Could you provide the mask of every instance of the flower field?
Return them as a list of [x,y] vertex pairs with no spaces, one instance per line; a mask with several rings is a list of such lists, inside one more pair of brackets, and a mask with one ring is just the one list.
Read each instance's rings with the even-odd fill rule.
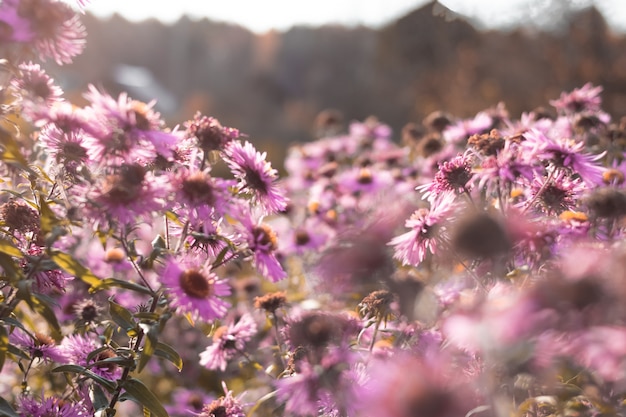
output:
[[337,129],[332,115],[320,121],[321,137],[291,146],[284,163],[287,174],[281,177],[254,142],[254,133],[223,126],[216,118],[199,113],[176,126],[166,126],[153,102],[143,103],[123,93],[116,97],[93,85],[83,93],[85,105],[72,104],[44,68],[48,60],[67,66],[84,49],[85,31],[80,21],[82,1],[74,7],[56,0],[3,0],[0,11],[0,415],[27,417],[132,416],[473,417],[622,416],[626,411],[626,311],[626,221],[626,118],[617,119],[602,110],[602,87],[586,84],[514,119],[501,102],[465,120],[440,110],[396,133],[375,117],[351,123],[347,132]]

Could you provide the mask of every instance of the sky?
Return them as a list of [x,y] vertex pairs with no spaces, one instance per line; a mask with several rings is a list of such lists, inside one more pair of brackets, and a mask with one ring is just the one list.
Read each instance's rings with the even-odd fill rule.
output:
[[[165,22],[173,22],[185,14],[195,18],[207,17],[213,20],[237,23],[257,33],[262,33],[272,29],[285,30],[296,24],[315,25],[338,23],[349,25],[363,24],[373,27],[379,27],[430,1],[428,0],[317,0],[313,1],[273,0],[91,0],[86,10],[100,17],[106,17],[116,12],[130,20],[138,21],[150,18],[156,18]],[[619,30],[626,31],[626,1],[622,0],[439,0],[441,4],[458,13],[472,17],[483,26],[493,28],[503,27],[519,21],[534,21],[539,22],[548,15],[547,11],[556,4],[564,4],[575,9],[586,6],[592,3],[602,12],[610,25]]]

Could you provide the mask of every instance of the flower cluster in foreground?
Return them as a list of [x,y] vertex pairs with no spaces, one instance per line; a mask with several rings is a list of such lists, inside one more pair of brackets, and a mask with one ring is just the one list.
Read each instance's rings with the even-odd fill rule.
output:
[[37,59],[67,64],[82,50],[84,30],[72,6],[55,0],[6,0],[0,4],[0,48],[7,58],[1,74],[0,177],[0,414],[24,417],[132,416],[136,415],[224,417],[263,416],[342,417],[622,416],[626,411],[626,274],[626,189],[626,118],[616,121],[602,110],[601,87],[587,84],[550,102],[553,110],[539,109],[512,118],[502,103],[465,120],[437,111],[420,123],[408,123],[396,141],[390,128],[373,117],[350,124],[347,132],[321,125],[330,135],[290,147],[285,164],[287,174],[282,180],[251,138],[200,113],[174,129],[165,125],[154,102],[142,103],[123,93],[116,97],[91,85],[82,107],[71,104]]

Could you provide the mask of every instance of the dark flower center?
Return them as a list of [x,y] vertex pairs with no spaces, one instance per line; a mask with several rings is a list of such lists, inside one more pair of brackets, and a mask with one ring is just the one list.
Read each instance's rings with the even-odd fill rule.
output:
[[185,294],[193,298],[200,299],[207,299],[212,293],[212,284],[200,271],[194,270],[187,270],[179,276],[179,283]]
[[107,176],[104,186],[104,194],[110,199],[115,202],[125,204],[129,203],[135,200],[139,191],[140,191],[142,182],[145,177],[145,170],[139,164],[134,164],[132,165],[126,165],[122,167],[120,174],[111,175]]
[[373,177],[371,171],[367,169],[361,169],[360,173],[359,174],[358,180],[357,180],[359,184],[364,184],[362,185],[371,184],[373,181]]
[[148,131],[152,129],[151,123],[148,117],[148,113],[149,109],[145,103],[137,101],[132,101],[131,106],[132,110],[135,117],[135,126],[139,129],[144,131]]
[[87,152],[85,148],[79,144],[74,142],[67,142],[62,145],[59,155],[60,158],[65,161],[75,161],[79,162],[84,160],[87,156]]
[[195,173],[184,179],[182,186],[182,191],[189,200],[194,203],[205,203],[209,205],[213,205],[215,201],[213,192],[213,188],[209,182],[209,179],[207,175],[202,173]]
[[88,322],[93,322],[98,316],[98,311],[95,305],[91,304],[88,304],[84,306],[80,312],[80,316],[83,321]]
[[277,247],[277,238],[275,232],[271,229],[269,225],[265,224],[261,224],[261,225],[254,228],[252,232],[255,239],[254,239],[258,246],[266,248],[269,250],[275,250]]
[[268,186],[261,176],[258,171],[249,167],[245,167],[244,170],[245,176],[245,180],[248,186],[249,187],[257,191],[262,194],[267,194],[268,190]]
[[305,245],[310,242],[311,239],[309,233],[305,230],[300,229],[295,232],[294,240],[295,240],[296,245],[301,246]]

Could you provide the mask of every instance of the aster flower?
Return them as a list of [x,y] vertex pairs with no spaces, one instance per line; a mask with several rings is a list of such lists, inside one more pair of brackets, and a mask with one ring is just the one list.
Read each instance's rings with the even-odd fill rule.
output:
[[361,168],[354,168],[343,172],[337,180],[340,189],[346,193],[357,194],[372,194],[389,188],[393,183],[393,179],[389,171],[385,170],[377,170],[365,167]]
[[31,245],[26,252],[26,256],[20,260],[20,265],[24,271],[25,275],[30,276],[34,279],[33,288],[37,291],[43,293],[64,292],[68,281],[74,279],[57,268],[42,269],[41,265],[50,261],[49,257],[43,251],[42,247]]
[[241,400],[242,399],[233,397],[232,391],[228,390],[226,384],[222,381],[222,385],[225,395],[213,401],[205,406],[200,414],[198,414],[198,417],[246,417]]
[[29,353],[32,360],[36,359],[45,362],[67,363],[67,356],[61,347],[57,345],[55,341],[49,336],[45,334],[37,332],[33,335],[28,334],[20,329],[16,329],[9,337],[10,343]]
[[179,314],[188,314],[194,321],[199,319],[209,321],[223,317],[231,305],[221,297],[230,296],[231,290],[225,280],[220,280],[216,274],[211,271],[210,267],[198,257],[193,255],[189,255],[179,258],[169,257],[161,274],[161,282],[166,289],[171,307]]
[[603,174],[605,170],[598,162],[604,157],[604,153],[597,155],[588,154],[584,152],[585,145],[584,142],[577,142],[571,139],[552,139],[536,129],[532,129],[523,134],[525,139],[522,146],[534,157],[551,163],[558,168],[563,168],[574,174],[579,175],[586,184],[592,186],[602,183]]
[[194,138],[197,142],[197,146],[206,152],[217,151],[221,151],[229,143],[241,135],[237,129],[222,126],[218,120],[212,117],[204,116],[198,111],[192,120],[187,121],[185,124],[186,131],[184,135],[188,138]]
[[[90,370],[96,374],[111,381],[121,378],[122,369],[115,364],[110,362],[96,365],[93,364],[108,358],[117,357],[116,353],[110,348],[102,348],[91,338],[86,335],[75,334],[66,336],[61,343],[61,347],[68,359],[68,363],[76,364],[85,367],[89,367]],[[98,354],[91,358],[88,357],[96,350],[100,350]]]
[[586,188],[582,183],[581,179],[569,176],[565,171],[559,170],[551,179],[544,177],[535,177],[531,185],[531,190],[528,204],[535,204],[539,206],[540,210],[549,215],[558,215],[567,210],[571,210],[575,208],[576,203]]
[[486,112],[480,112],[472,119],[462,120],[448,126],[443,131],[443,136],[446,142],[456,144],[461,144],[474,134],[487,133],[493,124],[493,118]]
[[215,398],[207,394],[203,390],[197,389],[190,389],[179,387],[172,392],[172,403],[164,405],[168,413],[172,417],[186,417],[191,413],[194,415],[199,415],[205,406],[213,401]]
[[82,52],[84,48],[86,32],[78,16],[69,5],[61,1],[49,0],[5,0],[0,6],[0,22],[5,24],[8,28],[5,38],[0,40],[17,43],[32,44],[42,60],[52,58],[60,65],[71,63],[73,58]]
[[86,417],[93,414],[88,411],[86,406],[81,402],[74,403],[54,397],[49,397],[45,398],[41,401],[26,396],[22,396],[18,398],[17,413],[22,417]]
[[[85,199],[85,207],[91,217],[103,221],[107,221],[113,224],[129,225],[135,222],[139,219],[148,217],[152,213],[161,210],[164,206],[165,197],[168,192],[168,187],[163,177],[158,177],[147,171],[140,164],[124,164],[116,168],[113,174],[98,177],[96,183],[91,186],[81,195],[75,195],[80,199]],[[79,192],[77,187],[75,193]]]
[[314,416],[335,411],[342,415],[353,415],[360,405],[359,389],[364,379],[354,366],[355,357],[351,353],[343,349],[335,349],[326,354],[318,365],[314,366],[305,361],[301,362],[299,371],[294,375],[278,380],[278,399],[285,402],[285,412],[291,416]]
[[282,189],[276,182],[277,176],[277,172],[266,159],[266,153],[259,153],[252,144],[246,141],[242,146],[240,142],[230,142],[224,152],[224,159],[236,178],[239,180],[239,189],[251,192],[256,202],[258,202],[266,214],[276,213],[284,210],[287,205],[287,200]]
[[424,192],[422,198],[427,199],[431,202],[443,193],[450,192],[461,193],[469,191],[469,182],[472,178],[472,161],[470,157],[466,155],[458,155],[448,161],[444,161],[439,167],[439,169],[435,176],[434,180],[430,183],[417,187],[416,190]]
[[550,101],[550,104],[554,106],[560,113],[578,113],[584,111],[600,111],[601,99],[600,94],[603,89],[600,85],[595,87],[590,83],[586,83],[583,87],[575,89],[568,93],[562,92],[559,99]]
[[162,130],[163,123],[160,119],[160,115],[152,109],[156,102],[145,103],[130,99],[126,93],[121,93],[117,100],[106,93],[99,91],[91,84],[89,90],[84,96],[91,104],[86,110],[89,114],[91,123],[85,128],[87,133],[86,142],[91,157],[98,162],[108,160],[113,163],[142,161],[146,163],[151,162],[159,155],[169,159],[172,155],[172,150],[179,140],[177,134]]
[[182,213],[191,219],[196,219],[192,223],[203,222],[214,213],[219,217],[223,216],[227,211],[227,202],[230,195],[229,187],[234,186],[234,181],[225,180],[213,177],[209,173],[209,169],[204,171],[182,168],[169,174],[170,187],[174,190],[173,199],[176,203],[181,205],[181,209]]
[[199,364],[206,367],[208,369],[225,371],[229,361],[244,351],[246,342],[248,342],[257,331],[256,323],[250,314],[246,313],[240,317],[238,321],[227,326],[222,326],[215,330],[213,337],[213,343],[204,350],[200,355],[200,359]]
[[276,235],[271,226],[266,223],[263,223],[261,217],[256,222],[249,210],[245,209],[239,208],[239,213],[236,213],[241,225],[240,230],[240,238],[246,243],[248,248],[252,253],[252,261],[255,268],[265,277],[275,282],[285,278],[287,274],[282,267],[276,257],[276,251],[278,248],[278,243]]
[[387,244],[393,246],[395,251],[394,258],[399,260],[405,265],[411,265],[416,266],[422,262],[426,257],[428,252],[435,254],[438,250],[440,245],[448,241],[445,221],[448,221],[454,210],[455,193],[446,193],[437,200],[431,203],[431,209],[419,209],[406,221],[405,226],[412,230],[394,238]]
[[63,92],[38,64],[30,63],[19,64],[19,76],[12,79],[11,84],[22,100],[25,112],[31,119],[36,120],[40,118],[40,114],[46,112],[47,108],[58,102],[62,101]]

